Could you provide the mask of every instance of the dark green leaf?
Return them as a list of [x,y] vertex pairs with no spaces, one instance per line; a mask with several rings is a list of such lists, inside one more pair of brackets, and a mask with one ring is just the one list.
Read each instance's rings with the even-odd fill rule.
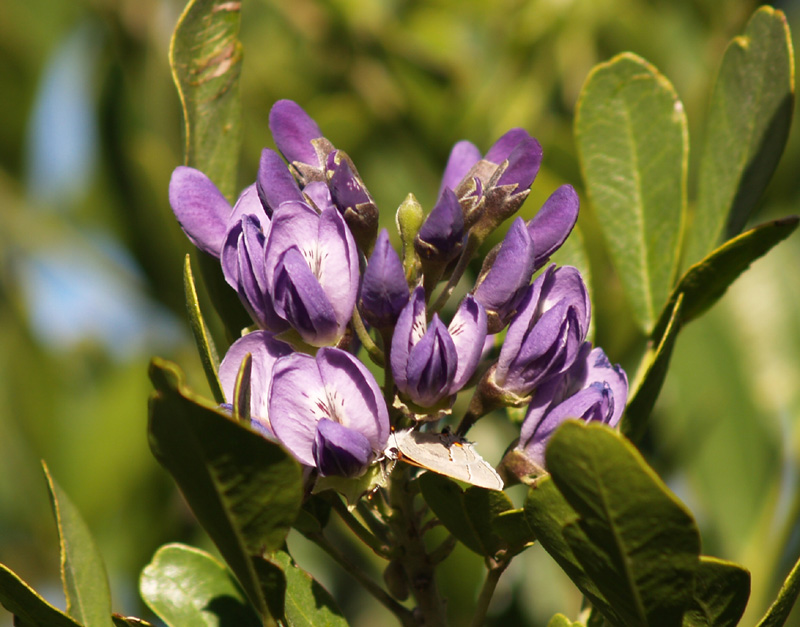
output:
[[233,418],[245,424],[249,424],[250,416],[250,409],[251,397],[250,393],[251,387],[252,356],[250,353],[246,353],[243,359],[234,385],[233,396],[231,400],[233,407]]
[[302,475],[300,465],[279,445],[235,422],[208,402],[194,395],[183,385],[180,371],[172,364],[156,358],[151,364],[150,375],[157,390],[150,399],[149,435],[151,447],[156,457],[173,476],[199,521],[215,543],[250,598],[263,615],[267,609],[251,558],[280,548],[299,509],[302,496]]
[[800,559],[798,559],[782,586],[777,597],[756,627],[781,627],[786,621],[800,593]]
[[200,309],[196,287],[191,267],[190,255],[186,254],[184,268],[184,292],[190,325],[201,360],[202,365],[214,399],[220,404],[226,402],[218,376],[219,359],[215,345]]
[[15,616],[15,620],[26,627],[81,627],[81,625],[46,601],[11,570],[0,563],[0,603],[7,610]]
[[663,312],[652,337],[660,337],[662,330],[668,322],[678,296],[683,294],[684,298],[683,310],[681,314],[681,325],[697,317],[709,308],[724,294],[727,289],[752,263],[793,232],[797,227],[799,218],[795,215],[762,224],[730,240],[711,253],[704,259],[689,268],[673,291],[669,301]]
[[330,594],[315,580],[306,572],[298,567],[287,553],[283,551],[278,551],[271,560],[282,569],[286,578],[285,618],[289,627],[346,627],[347,623]]
[[185,163],[202,171],[211,179],[228,199],[232,200],[236,191],[236,177],[239,152],[242,136],[239,84],[242,56],[242,46],[238,38],[241,18],[241,3],[223,0],[191,0],[187,5],[174,31],[170,48],[170,64],[183,109],[185,128]]
[[61,555],[61,573],[67,604],[67,613],[86,627],[112,627],[110,591],[105,566],[86,523],[68,497],[53,479],[48,470],[47,466],[43,463],[44,470],[48,485],[51,503],[58,527]]
[[646,332],[650,331],[669,294],[678,268],[681,229],[685,218],[688,146],[687,125],[682,105],[668,80],[643,59],[628,52],[594,68],[583,87],[576,112],[576,138],[588,194],[598,218],[613,261],[618,272],[638,324]]
[[198,549],[180,544],[169,544],[158,549],[152,560],[143,570],[140,579],[140,593],[150,609],[170,627],[182,627],[190,625],[202,627],[223,627],[230,625],[245,627],[259,627],[262,623],[247,599],[228,570],[210,555]]
[[529,493],[524,506],[525,515],[539,542],[570,578],[592,604],[613,622],[617,624],[623,624],[596,584],[589,578],[564,537],[564,529],[577,519],[577,514],[564,498],[548,474],[536,480]]
[[135,617],[130,617],[122,616],[118,614],[114,614],[112,617],[113,621],[115,627],[154,627],[152,624],[142,619]]
[[691,515],[649,467],[635,448],[615,431],[603,425],[567,421],[556,431],[546,450],[546,465],[557,487],[578,516],[563,528],[564,537],[587,576],[591,578],[625,625],[669,626],[680,625],[683,614],[691,600],[694,577],[699,563],[700,538],[696,525]]
[[498,514],[492,521],[492,525],[493,531],[503,539],[514,554],[518,553],[535,541],[535,534],[529,524],[523,508],[504,511]]
[[634,442],[638,442],[643,437],[649,417],[657,399],[666,377],[673,348],[680,329],[680,322],[684,299],[682,293],[674,303],[671,317],[662,337],[655,347],[649,347],[642,360],[637,377],[631,386],[630,399],[625,410],[621,425],[622,432]]
[[707,119],[705,145],[701,160],[697,206],[688,242],[687,258],[691,263],[702,258],[723,238],[728,239],[739,233],[745,225],[776,167],[788,137],[794,102],[794,71],[791,38],[784,14],[770,7],[761,7],[751,18],[743,35],[732,40],[726,51],[713,93]]
[[710,557],[702,556],[695,580],[695,586],[692,602],[683,618],[683,627],[735,627],[744,613],[750,592],[750,573],[736,564]]
[[419,483],[422,494],[427,504],[449,532],[471,550],[483,556],[493,556],[502,548],[507,546],[503,539],[495,532],[493,525],[494,519],[503,512],[513,509],[513,505],[503,491],[489,490],[472,486],[464,491],[452,480],[442,475],[429,472],[419,476]]

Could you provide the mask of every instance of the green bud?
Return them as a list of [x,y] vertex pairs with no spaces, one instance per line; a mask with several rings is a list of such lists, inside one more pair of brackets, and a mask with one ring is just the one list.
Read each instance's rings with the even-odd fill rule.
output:
[[398,209],[396,215],[397,228],[401,238],[403,247],[403,264],[408,284],[414,284],[419,270],[419,260],[414,245],[415,238],[425,219],[425,214],[420,204],[413,194],[409,193]]

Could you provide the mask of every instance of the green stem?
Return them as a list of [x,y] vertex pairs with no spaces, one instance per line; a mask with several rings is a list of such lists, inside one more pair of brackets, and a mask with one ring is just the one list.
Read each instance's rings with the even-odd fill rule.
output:
[[357,307],[354,310],[352,318],[353,327],[359,339],[366,350],[371,360],[380,367],[384,367],[386,362],[383,351],[376,345],[365,326]]
[[494,592],[501,576],[510,563],[510,558],[497,560],[487,558],[488,568],[488,572],[480,593],[471,624],[474,627],[479,627],[484,624],[486,615]]
[[399,552],[398,558],[404,569],[421,618],[420,623],[426,627],[444,627],[447,623],[445,605],[438,591],[435,578],[435,566],[425,548],[420,527],[422,522],[414,510],[414,493],[411,489],[408,468],[399,463],[395,468],[391,480],[391,502],[393,514],[390,520],[391,527]]
[[470,231],[468,238],[458,262],[451,275],[445,287],[439,295],[433,305],[428,308],[429,315],[438,312],[444,307],[453,291],[461,278],[472,256],[482,242],[482,239],[477,236],[474,231]]
[[389,558],[389,547],[372,534],[347,508],[343,502],[337,497],[330,500],[333,508],[344,522],[358,538],[372,550],[377,555],[385,559]]
[[375,582],[364,574],[363,570],[351,563],[349,559],[327,540],[321,532],[309,534],[303,534],[309,539],[316,544],[349,573],[379,602],[396,616],[404,627],[416,627],[417,623],[414,618],[413,613],[394,599]]

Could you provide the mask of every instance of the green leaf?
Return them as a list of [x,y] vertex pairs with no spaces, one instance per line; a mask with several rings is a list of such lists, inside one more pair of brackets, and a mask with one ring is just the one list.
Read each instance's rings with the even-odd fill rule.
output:
[[135,617],[130,617],[122,616],[118,614],[114,614],[112,617],[113,621],[115,627],[154,627],[152,624],[142,619]]
[[464,491],[452,480],[436,473],[428,472],[421,475],[418,480],[422,494],[427,504],[449,532],[471,550],[483,556],[493,556],[501,549],[506,547],[507,543],[498,535],[493,526],[494,520],[503,512],[513,509],[513,505],[508,497],[501,491],[484,489],[473,486]]
[[189,625],[205,627],[223,627],[228,624],[244,627],[260,627],[262,622],[228,570],[212,556],[196,548],[176,543],[162,546],[142,572],[140,580],[140,592],[144,601],[153,612],[170,627],[183,627]]
[[611,604],[624,625],[670,626],[680,625],[684,611],[691,601],[694,578],[699,564],[700,535],[692,516],[656,475],[633,446],[613,430],[603,425],[567,421],[556,431],[546,450],[546,465],[556,485],[578,517],[563,528],[564,537],[584,571]]
[[181,102],[185,125],[185,163],[205,173],[228,199],[232,200],[236,192],[237,165],[242,136],[239,84],[242,58],[242,45],[238,38],[241,18],[241,3],[224,0],[191,0],[180,17],[171,41],[169,55],[173,76]]
[[535,541],[535,535],[528,521],[523,508],[501,511],[492,521],[492,530],[498,535],[507,543],[511,552],[515,554],[520,552]]
[[704,259],[689,268],[673,291],[653,334],[654,337],[659,337],[669,318],[678,296],[683,294],[684,300],[683,310],[681,314],[681,325],[686,323],[697,317],[709,308],[724,294],[727,289],[752,263],[794,232],[800,220],[797,216],[790,216],[757,226],[727,242],[712,252]]
[[26,627],[81,627],[81,625],[59,610],[51,605],[14,573],[4,565],[0,564],[0,603],[7,610],[15,616],[15,620]]
[[240,366],[234,386],[232,401],[232,412],[234,419],[245,424],[249,424],[250,418],[251,394],[250,396],[251,386],[252,356],[250,353],[246,353]]
[[202,365],[214,399],[220,404],[226,402],[218,375],[219,359],[213,339],[200,309],[198,297],[191,266],[190,254],[185,256],[184,271],[184,292],[190,325],[201,360]]
[[695,585],[692,603],[683,618],[683,627],[736,627],[744,612],[750,592],[750,573],[739,565],[710,557],[702,556],[695,580]]
[[219,549],[224,558],[261,614],[267,616],[268,610],[252,558],[280,548],[299,510],[302,497],[302,472],[300,466],[285,449],[234,421],[207,401],[192,394],[184,385],[178,366],[155,358],[151,364],[150,376],[157,390],[150,398],[149,437],[152,451],[161,464],[172,474],[197,518]]
[[666,377],[673,348],[680,329],[680,321],[683,308],[684,297],[681,293],[678,299],[672,305],[672,314],[661,338],[655,347],[650,347],[645,354],[639,368],[640,373],[631,386],[630,399],[626,407],[621,426],[621,431],[634,442],[639,442],[645,433],[647,422],[657,399]]
[[547,627],[583,627],[583,624],[579,622],[574,622],[572,621],[562,614],[559,613],[553,616],[548,623]]
[[732,40],[727,48],[711,99],[707,120],[705,144],[701,160],[696,210],[688,240],[687,259],[692,262],[703,257],[723,238],[728,239],[741,231],[775,170],[788,137],[794,102],[794,77],[793,54],[789,29],[784,14],[770,7],[761,7],[751,18],[743,35]]
[[678,269],[680,236],[685,218],[688,147],[687,123],[682,105],[668,80],[644,60],[630,53],[624,53],[597,67],[591,72],[581,92],[576,115],[577,144],[588,194],[599,221],[613,261],[633,310],[637,323],[646,332],[650,331],[668,296]]
[[306,572],[298,567],[285,551],[280,551],[272,557],[272,561],[282,569],[286,578],[285,617],[288,627],[346,627],[347,623],[329,592]]
[[777,597],[756,627],[781,627],[786,621],[800,593],[800,559],[798,559],[782,586]]
[[68,497],[53,479],[45,463],[43,463],[44,472],[47,480],[51,503],[58,527],[61,555],[61,573],[67,604],[67,613],[86,627],[113,627],[110,591],[105,566],[86,523]]
[[592,604],[615,624],[622,624],[611,606],[595,583],[586,573],[571,548],[564,535],[565,528],[577,519],[577,514],[564,498],[549,475],[538,478],[529,491],[524,507],[526,519],[536,535],[536,539],[559,565]]

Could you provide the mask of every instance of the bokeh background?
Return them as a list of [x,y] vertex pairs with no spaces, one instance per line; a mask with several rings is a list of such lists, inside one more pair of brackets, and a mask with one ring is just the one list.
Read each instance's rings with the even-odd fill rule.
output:
[[[64,604],[58,577],[57,539],[40,462],[42,458],[87,519],[109,568],[116,611],[150,617],[137,598],[138,574],[161,543],[180,540],[209,548],[170,480],[150,454],[146,438],[147,363],[155,353],[179,362],[198,391],[207,390],[187,325],[182,292],[182,258],[191,249],[170,212],[166,191],[172,169],[182,161],[182,116],[168,65],[169,37],[184,4],[179,0],[3,0],[0,4],[0,496],[0,559],[57,605]],[[690,125],[691,177],[699,157],[710,90],[727,42],[740,32],[758,3],[742,0],[244,0],[242,9],[244,138],[239,176],[242,188],[254,179],[261,147],[272,146],[266,115],[275,99],[294,98],[316,119],[328,137],[352,156],[390,227],[396,207],[411,190],[429,210],[451,145],[467,137],[484,150],[510,126],[524,126],[544,146],[544,164],[522,213],[529,218],[556,186],[569,181],[582,193],[581,234],[591,257],[596,340],[612,358],[632,370],[642,345],[604,251],[583,188],[571,129],[577,95],[592,66],[628,49],[648,59],[670,79],[684,103]],[[743,625],[755,624],[800,552],[800,239],[796,234],[753,266],[710,313],[683,330],[643,448],[649,460],[692,510],[701,526],[704,552],[743,563],[753,573],[753,593]],[[494,624],[543,625],[556,610],[576,617],[581,599],[545,553],[535,548],[516,560],[501,581],[491,614]],[[299,561],[329,587],[354,625],[387,624],[392,620],[356,591],[352,580],[293,536],[289,544]],[[466,623],[481,580],[481,559],[459,548],[441,569],[453,625]],[[799,211],[800,134],[796,127],[754,223]],[[487,458],[497,462],[514,431],[501,418],[488,418],[475,433]],[[800,34],[800,1],[775,3],[785,11],[797,39]],[[11,625],[10,615],[0,608],[0,625]]]

